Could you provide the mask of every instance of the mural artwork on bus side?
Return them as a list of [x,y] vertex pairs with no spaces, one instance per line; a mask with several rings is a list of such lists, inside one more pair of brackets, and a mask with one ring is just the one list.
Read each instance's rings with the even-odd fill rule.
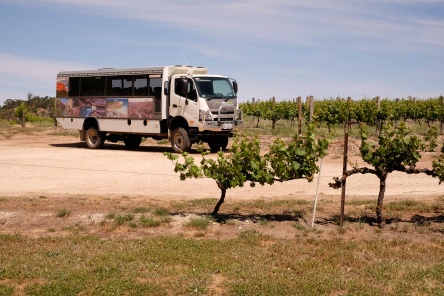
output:
[[132,118],[149,119],[153,117],[154,109],[154,99],[151,97],[147,98],[58,98],[56,104],[57,112],[57,116],[63,117],[90,117],[88,116],[99,118]]

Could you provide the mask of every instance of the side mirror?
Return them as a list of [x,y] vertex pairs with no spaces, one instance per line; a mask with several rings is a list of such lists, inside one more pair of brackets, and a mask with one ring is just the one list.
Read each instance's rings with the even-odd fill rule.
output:
[[233,83],[233,87],[236,94],[237,94],[238,90],[238,85],[236,80],[234,80]]
[[165,81],[164,84],[164,95],[166,95],[166,97],[169,93],[169,85],[168,81]]

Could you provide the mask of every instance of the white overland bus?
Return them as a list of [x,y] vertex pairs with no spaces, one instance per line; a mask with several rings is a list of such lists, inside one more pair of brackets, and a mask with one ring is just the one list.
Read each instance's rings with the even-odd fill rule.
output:
[[93,149],[102,148],[105,141],[115,142],[123,141],[128,149],[135,149],[140,145],[143,136],[158,139],[169,139],[174,152],[189,151],[192,144],[200,141],[206,142],[213,151],[226,149],[229,137],[233,136],[233,132],[243,125],[242,112],[236,95],[238,90],[237,82],[224,76],[207,74],[208,68],[185,66],[157,67],[117,69],[108,68],[95,70],[61,72],[57,74],[56,107],[56,120],[63,128],[79,130],[81,141],[85,141],[88,147]]

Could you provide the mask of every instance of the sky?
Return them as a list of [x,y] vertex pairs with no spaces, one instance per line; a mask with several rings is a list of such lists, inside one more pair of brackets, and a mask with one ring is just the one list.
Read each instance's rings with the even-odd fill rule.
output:
[[444,94],[444,0],[184,0],[0,0],[0,106],[8,99],[27,99],[27,94],[55,97],[56,74],[61,71],[177,65],[205,66],[210,73],[224,75],[237,80],[239,87],[238,96],[241,102],[268,99],[274,96],[278,101],[313,95],[318,100],[336,97],[359,99],[378,96],[391,99],[413,97],[426,99]]

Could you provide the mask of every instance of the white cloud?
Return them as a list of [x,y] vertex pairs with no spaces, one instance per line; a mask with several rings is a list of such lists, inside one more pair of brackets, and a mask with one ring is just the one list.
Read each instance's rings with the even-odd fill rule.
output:
[[[0,53],[0,79],[2,87],[0,87],[0,106],[7,99],[24,99],[26,93],[32,91],[35,95],[44,96],[54,96],[55,92],[56,76],[58,72],[68,70],[74,70],[89,69],[94,68],[90,65],[85,65],[77,63],[72,63],[64,61],[38,59],[34,58],[20,56],[7,53]],[[17,94],[23,94],[23,97],[17,97]]]
[[28,57],[24,57],[7,53],[0,53],[0,71],[1,75],[7,75],[25,77],[31,77],[40,80],[55,79],[57,72],[65,70],[77,70],[91,68],[91,65],[84,65],[76,63],[71,63],[64,61],[37,59]]
[[[71,10],[80,13],[145,22],[208,35],[214,37],[219,36],[223,42],[229,38],[245,38],[284,42],[288,44],[305,44],[315,46],[324,45],[323,40],[331,41],[332,36],[342,39],[370,40],[368,48],[381,51],[398,49],[408,50],[412,46],[415,51],[424,45],[444,47],[443,38],[436,38],[444,27],[444,20],[417,17],[413,10],[396,9],[395,5],[400,7],[444,3],[438,0],[394,0],[332,1],[328,0],[306,1],[276,0],[199,1],[195,0],[183,1],[173,0],[167,1],[125,0],[22,0],[21,5],[44,5],[57,9],[66,9],[66,5]],[[359,49],[356,44],[350,43],[349,46],[355,46]]]

